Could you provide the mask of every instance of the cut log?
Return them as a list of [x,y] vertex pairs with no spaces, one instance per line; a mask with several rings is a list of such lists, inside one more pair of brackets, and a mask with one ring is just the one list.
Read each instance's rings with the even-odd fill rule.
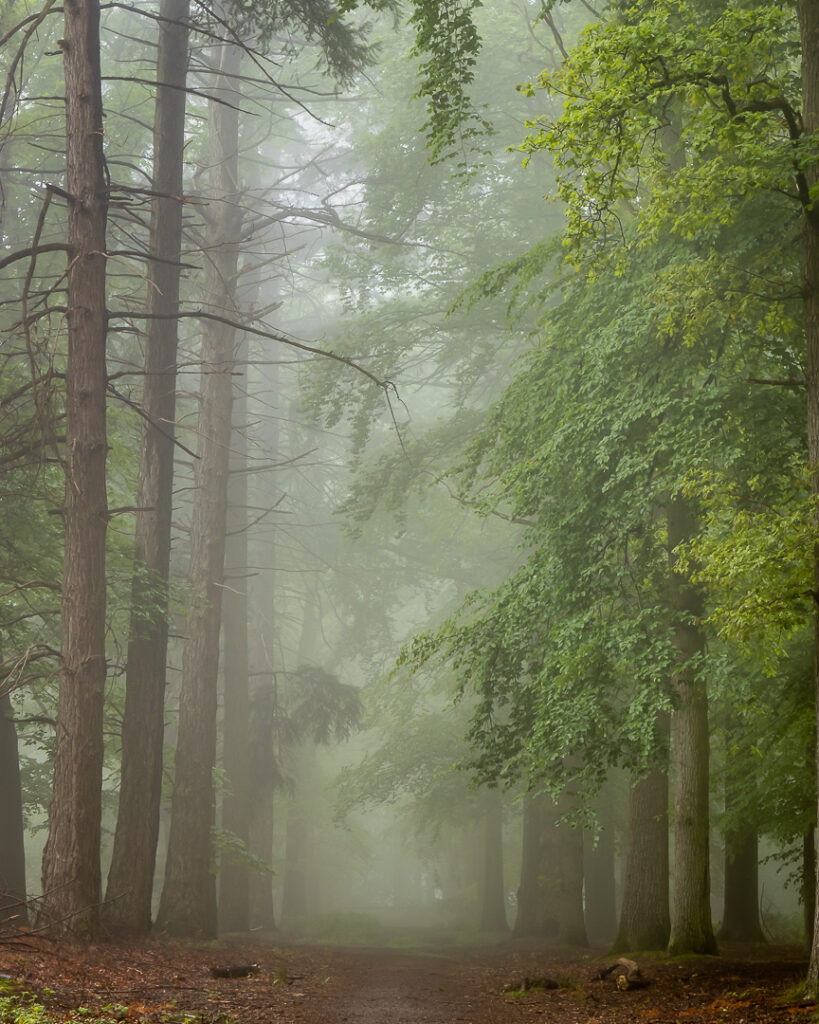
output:
[[623,957],[617,959],[614,963],[603,969],[594,976],[593,980],[603,980],[616,971],[615,979],[617,987],[622,991],[646,987],[651,983],[645,978],[636,962],[630,959]]

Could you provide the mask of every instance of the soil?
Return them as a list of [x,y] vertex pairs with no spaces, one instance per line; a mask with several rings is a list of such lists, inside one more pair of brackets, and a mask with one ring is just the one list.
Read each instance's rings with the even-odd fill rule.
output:
[[[18,979],[57,1020],[85,1020],[90,1024],[137,1021],[153,1024],[494,1024],[583,1024],[597,1022],[653,1024],[751,1024],[813,1020],[816,1008],[784,997],[804,976],[806,964],[803,951],[769,947],[727,948],[720,957],[661,960],[636,957],[648,987],[622,991],[617,986],[617,970],[600,981],[593,977],[615,960],[601,951],[583,953],[517,942],[482,948],[393,950],[311,947],[270,942],[238,943],[198,949],[154,941],[136,945],[112,944],[82,947],[51,943],[38,935],[0,942],[0,971],[4,979]],[[211,969],[258,965],[244,977],[211,977]],[[557,982],[557,988],[526,987],[524,979]]]

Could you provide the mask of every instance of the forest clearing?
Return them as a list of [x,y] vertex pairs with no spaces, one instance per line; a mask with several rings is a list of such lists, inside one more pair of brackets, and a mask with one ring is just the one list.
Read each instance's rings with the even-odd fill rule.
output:
[[[478,948],[418,949],[328,948],[271,945],[259,942],[198,949],[158,943],[96,947],[60,946],[27,941],[25,950],[2,954],[3,977],[24,978],[23,985],[44,1009],[44,1015],[24,1019],[44,1021],[80,1021],[91,1024],[138,1021],[153,1024],[493,1024],[541,1021],[545,1024],[705,1024],[768,1024],[815,1020],[816,1005],[800,1004],[794,993],[807,965],[797,950],[732,948],[719,957],[643,961],[648,987],[622,992],[612,979],[599,980],[600,966],[613,960],[599,951],[579,957],[575,951],[540,948],[530,942]],[[212,978],[212,969],[229,964],[250,964],[258,969],[244,978]],[[511,987],[521,979],[547,976],[557,980],[554,990],[533,985],[527,992]],[[0,1020],[14,1020],[4,1005]]]

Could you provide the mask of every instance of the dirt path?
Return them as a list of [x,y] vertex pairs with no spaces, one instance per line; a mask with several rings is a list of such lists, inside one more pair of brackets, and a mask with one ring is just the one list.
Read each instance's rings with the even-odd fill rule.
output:
[[395,954],[382,951],[358,952],[338,955],[332,965],[335,969],[321,1001],[322,1019],[327,1024],[470,1024],[511,1018],[508,1012],[501,1018],[489,1011],[491,1004],[502,1001],[497,991],[491,991],[493,972],[484,965],[473,969],[459,957]]
[[[760,947],[726,950],[721,958],[644,959],[640,962],[650,983],[646,989],[619,991],[612,978],[594,980],[601,967],[613,959],[602,954],[513,943],[477,949],[411,951],[315,948],[262,942],[196,949],[157,941],[131,945],[67,946],[28,936],[24,944],[0,944],[0,976],[20,982],[10,990],[43,1005],[44,1015],[31,1017],[45,1024],[542,1024],[798,1024],[815,1020],[816,1007],[798,1006],[781,998],[790,984],[804,976],[806,965],[801,951]],[[212,968],[238,964],[258,965],[246,978],[213,977]],[[557,987],[518,991],[524,979],[551,978]],[[11,1005],[7,1016],[0,1010],[0,1024],[16,1021]]]

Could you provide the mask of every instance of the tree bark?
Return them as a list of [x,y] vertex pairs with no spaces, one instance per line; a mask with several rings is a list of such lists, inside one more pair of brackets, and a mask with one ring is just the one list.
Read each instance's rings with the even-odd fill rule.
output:
[[[660,764],[646,776],[633,783],[629,797],[629,844],[625,869],[623,896],[618,933],[613,947],[618,951],[654,949],[665,949],[670,933],[669,898],[669,847],[668,814],[669,790],[667,770]],[[667,716],[657,723],[657,733],[663,748],[667,747],[669,728]]]
[[[247,449],[247,368],[245,364],[233,405],[234,426],[231,439],[228,521],[228,534],[226,542],[226,577],[228,585],[223,598],[224,673],[223,766],[228,787],[222,802],[222,827],[230,832],[247,847],[250,828],[250,804],[248,751],[249,729],[248,605],[247,588],[248,584]],[[222,858],[219,880],[219,924],[222,931],[246,931],[249,927],[249,873],[247,864],[228,855]],[[247,364],[247,338],[241,344],[241,362]]]
[[17,733],[13,718],[13,711],[9,694],[0,689],[0,777],[4,781],[0,791],[0,925],[12,922],[19,925],[27,924],[24,828]]
[[482,868],[480,926],[481,930],[499,932],[508,930],[505,905],[505,894],[503,870],[502,800],[500,791],[496,787],[484,793],[484,854]]
[[136,506],[134,559],[122,743],[122,763],[118,815],[102,921],[108,931],[144,934],[149,930],[160,813],[168,627],[167,621],[171,534],[178,321],[170,318],[178,311],[182,238],[182,206],[186,83],[188,59],[188,0],[162,0],[160,7],[155,114],[153,138],[154,165],[153,188],[160,194],[152,199],[150,251],[159,258],[148,263],[147,307],[150,314],[168,318],[147,321],[142,436]]
[[525,793],[523,801],[522,843],[520,884],[517,893],[517,912],[513,931],[516,936],[536,935],[540,932],[541,924],[539,893],[539,876],[541,868],[540,853],[540,835],[544,810],[544,796]]
[[[210,320],[203,327],[203,345],[196,492],[191,535],[191,604],[184,647],[174,787],[165,877],[157,923],[165,933],[189,937],[214,937],[217,931],[215,877],[211,870],[211,830],[214,820],[213,768],[215,763],[218,664],[227,510],[228,458],[231,437],[232,371],[234,356],[234,330]],[[241,226],[238,180],[238,101],[233,87],[239,72],[240,48],[226,43],[219,48],[218,65],[222,78],[218,97],[228,102],[210,104],[211,205],[208,214],[208,256],[207,293],[214,313],[234,315],[237,249]]]
[[63,42],[66,108],[66,189],[68,193],[68,354],[66,367],[65,530],[62,593],[62,650],[54,761],[54,782],[49,817],[49,834],[43,858],[42,922],[56,933],[91,940],[99,936],[101,799],[103,748],[103,704],[106,673],[105,642],[106,583],[105,577],[106,495],[106,347],[105,268],[107,197],[104,171],[98,4],[97,0],[67,0]]
[[674,878],[669,951],[673,954],[689,953],[712,954],[718,950],[711,923],[709,849],[709,745],[707,692],[699,671],[706,640],[697,622],[702,615],[702,598],[696,587],[676,570],[675,548],[693,532],[692,517],[684,499],[677,495],[670,503],[667,511],[671,601],[675,613],[674,641],[679,657],[679,667],[673,680],[678,702],[672,718],[672,742],[675,786],[674,809]]

